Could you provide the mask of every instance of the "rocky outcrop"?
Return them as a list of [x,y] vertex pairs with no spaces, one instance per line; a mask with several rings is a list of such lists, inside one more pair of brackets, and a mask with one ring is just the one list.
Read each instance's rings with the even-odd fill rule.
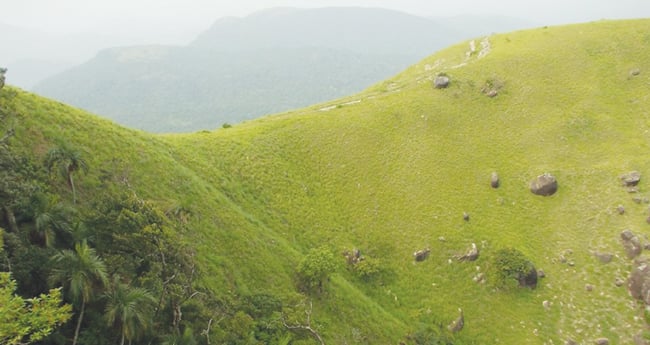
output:
[[548,196],[552,195],[556,192],[558,188],[558,184],[556,178],[552,175],[548,173],[539,176],[531,182],[530,187],[531,192],[537,195]]
[[646,257],[635,261],[634,267],[628,280],[628,289],[630,294],[633,298],[641,300],[650,306],[650,263]]

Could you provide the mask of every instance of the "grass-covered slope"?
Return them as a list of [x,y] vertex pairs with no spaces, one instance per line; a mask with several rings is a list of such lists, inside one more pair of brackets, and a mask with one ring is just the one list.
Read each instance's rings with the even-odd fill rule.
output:
[[[95,170],[81,180],[81,198],[92,199],[101,166],[119,165],[132,186],[144,196],[164,204],[177,204],[191,211],[189,240],[196,246],[204,285],[221,296],[266,292],[280,296],[295,291],[295,271],[303,255],[323,245],[336,254],[341,264],[322,294],[314,295],[313,323],[327,343],[398,343],[427,325],[449,324],[463,308],[466,326],[456,337],[456,343],[559,344],[570,338],[584,344],[605,336],[613,343],[630,343],[633,336],[645,328],[643,309],[630,298],[626,288],[614,285],[616,278],[626,278],[632,266],[620,245],[619,234],[626,227],[640,235],[648,234],[648,205],[632,199],[647,197],[650,162],[645,158],[650,138],[650,40],[648,19],[535,29],[476,40],[473,54],[467,41],[435,54],[394,78],[348,98],[215,131],[163,136],[127,130],[70,108],[19,91],[14,99],[22,119],[15,138],[41,156],[46,143],[62,137],[86,151]],[[492,283],[476,284],[471,278],[487,272],[496,250],[514,246],[546,272],[537,289],[495,289]],[[346,270],[342,251],[359,248],[365,256],[379,260],[380,275],[366,282]],[[559,179],[559,191],[551,197],[534,196],[527,188],[531,179],[547,171]],[[634,169],[643,173],[638,194],[628,194],[617,176]],[[482,252],[476,262],[458,262],[453,257],[464,252],[474,242]],[[452,80],[448,89],[433,89],[432,78],[443,72]],[[412,252],[430,247],[430,259],[415,264]],[[602,264],[591,252],[615,253],[612,263]],[[488,183],[493,170],[501,176],[501,187],[493,190]],[[484,94],[492,88],[499,88],[496,98]],[[627,211],[621,216],[615,209],[620,203]],[[469,213],[470,221],[463,221],[463,212]]]

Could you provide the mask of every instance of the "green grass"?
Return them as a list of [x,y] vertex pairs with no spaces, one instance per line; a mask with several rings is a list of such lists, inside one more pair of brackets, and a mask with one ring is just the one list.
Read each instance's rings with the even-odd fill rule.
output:
[[[605,335],[614,343],[630,343],[633,335],[644,329],[642,308],[635,306],[625,288],[613,285],[617,277],[626,278],[631,267],[617,238],[625,227],[645,236],[648,204],[636,204],[620,184],[617,176],[633,169],[643,172],[639,195],[647,197],[650,162],[646,157],[650,136],[650,39],[647,20],[598,22],[589,24],[535,29],[489,37],[492,51],[483,58],[473,55],[466,62],[467,41],[435,54],[393,78],[351,97],[208,132],[178,135],[155,135],[124,129],[86,113],[13,89],[17,113],[24,115],[16,138],[38,155],[43,155],[49,142],[64,138],[89,153],[92,172],[81,179],[81,198],[92,198],[101,167],[121,172],[143,197],[188,208],[192,213],[187,240],[195,245],[202,268],[202,283],[217,294],[266,292],[281,295],[294,291],[295,270],[303,254],[325,243],[336,254],[355,247],[382,262],[383,274],[372,282],[363,282],[342,268],[332,279],[326,294],[314,300],[314,319],[328,343],[397,343],[421,324],[450,323],[462,306],[467,324],[456,340],[463,343],[560,344],[570,337],[583,344]],[[490,255],[503,246],[518,248],[548,275],[535,290],[495,291],[491,284],[475,284],[471,277],[488,269]],[[552,197],[537,197],[528,191],[529,181],[546,171],[557,176],[560,188]],[[447,262],[475,242],[481,249],[481,257],[474,263]],[[443,71],[453,80],[449,89],[433,90],[431,79]],[[501,80],[504,86],[493,99],[480,92],[488,80]],[[429,260],[415,264],[411,253],[429,246],[432,251]],[[602,251],[617,254],[612,264],[602,264],[589,252]],[[490,172],[498,171],[503,185],[498,189],[489,188]],[[570,248],[575,266],[559,263],[557,258]],[[620,203],[626,207],[625,215],[618,215],[615,209]],[[642,70],[639,76],[629,76],[633,67]],[[546,300],[553,302],[549,312],[541,304]],[[593,292],[585,292],[585,283],[596,286]],[[463,211],[471,214],[469,223],[462,220]]]

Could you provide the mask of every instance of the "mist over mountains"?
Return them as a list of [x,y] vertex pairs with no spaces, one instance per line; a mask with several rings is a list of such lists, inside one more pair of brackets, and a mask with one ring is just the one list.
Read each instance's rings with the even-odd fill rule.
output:
[[360,8],[337,8],[307,9],[277,8],[256,13],[244,18],[221,18],[187,46],[137,46],[106,49],[87,62],[45,80],[34,87],[39,93],[108,117],[126,126],[156,132],[184,132],[218,127],[225,123],[234,123],[325,101],[357,92],[398,72],[441,48],[464,39],[496,31],[523,28],[526,22],[501,18],[445,19],[419,17],[391,10]]

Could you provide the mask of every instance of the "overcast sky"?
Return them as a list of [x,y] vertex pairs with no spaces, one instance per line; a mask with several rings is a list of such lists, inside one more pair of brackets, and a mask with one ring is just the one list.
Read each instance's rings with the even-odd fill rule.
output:
[[107,34],[146,36],[156,33],[169,36],[169,41],[173,41],[184,34],[191,36],[209,27],[216,19],[226,16],[243,16],[267,8],[282,6],[306,8],[336,6],[382,7],[424,16],[450,16],[467,14],[480,15],[502,15],[523,18],[545,25],[606,19],[650,17],[650,0],[547,0],[533,1],[511,0],[447,0],[441,1],[429,0],[271,0],[3,0],[0,9],[0,23],[9,24],[54,33],[100,32]]

